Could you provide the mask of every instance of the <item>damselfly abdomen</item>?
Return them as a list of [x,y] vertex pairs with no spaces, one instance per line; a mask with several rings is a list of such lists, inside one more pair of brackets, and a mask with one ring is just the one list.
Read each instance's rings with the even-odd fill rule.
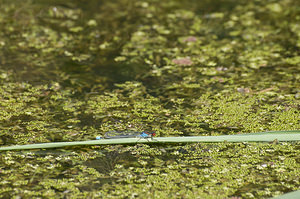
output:
[[154,132],[142,131],[144,132],[128,131],[109,131],[108,133],[107,131],[103,137],[96,137],[96,139],[111,139],[128,138],[154,138],[152,137],[156,135],[155,134]]

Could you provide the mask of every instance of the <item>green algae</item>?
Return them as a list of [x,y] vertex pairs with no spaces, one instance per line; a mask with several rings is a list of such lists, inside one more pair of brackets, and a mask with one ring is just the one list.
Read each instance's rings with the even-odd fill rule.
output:
[[[274,130],[287,130],[300,129],[300,92],[299,49],[300,45],[299,22],[299,2],[286,0],[261,2],[205,1],[112,1],[68,1],[64,3],[37,1],[12,1],[1,0],[0,12],[0,142],[1,146],[59,141],[89,140],[110,130],[153,130],[160,136],[219,135]],[[0,197],[5,198],[99,198],[103,197],[120,198],[235,198],[267,198],[299,189],[299,143],[275,143],[266,144],[243,143],[199,144],[158,146],[138,145],[134,146],[78,147],[44,151],[20,152],[6,152],[0,154],[0,176],[1,180]]]
[[[168,196],[193,198],[196,196],[202,198],[223,198],[237,196],[248,198],[255,197],[268,197],[290,191],[299,187],[299,164],[297,160],[299,152],[299,146],[291,143],[273,144],[249,144],[245,143],[235,144],[225,143],[221,144],[193,144],[168,148],[164,147],[152,147],[140,145],[107,149],[97,147],[93,149],[76,150],[69,154],[53,154],[49,153],[41,154],[33,152],[11,153],[1,154],[1,161],[3,165],[1,169],[2,176],[5,180],[1,182],[2,196],[8,196],[13,192],[22,197],[60,197],[69,196],[83,198],[88,196],[93,197],[105,196],[116,197],[143,197],[152,198],[157,197],[164,198]],[[13,173],[17,170],[22,171],[21,173]]]

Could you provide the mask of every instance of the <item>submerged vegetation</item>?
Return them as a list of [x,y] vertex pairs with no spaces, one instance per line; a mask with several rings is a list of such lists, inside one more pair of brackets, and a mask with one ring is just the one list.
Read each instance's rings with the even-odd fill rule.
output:
[[[196,1],[192,0],[182,1],[133,0],[101,1],[92,0],[85,2],[80,0],[61,3],[57,1],[16,1],[0,0],[0,146],[47,142],[89,140],[110,130],[153,130],[159,136],[221,135],[274,130],[291,130],[300,129],[300,25],[300,3],[292,0],[250,1]],[[0,198],[95,198],[99,197],[126,198],[267,198],[299,189],[300,165],[299,158],[300,150],[299,143],[275,143],[251,143],[190,144],[182,145],[156,145],[72,147],[62,149],[6,152],[0,152]]]

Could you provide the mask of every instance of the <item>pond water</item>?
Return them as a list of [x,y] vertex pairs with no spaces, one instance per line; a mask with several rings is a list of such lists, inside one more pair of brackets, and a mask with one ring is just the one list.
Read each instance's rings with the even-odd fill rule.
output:
[[[300,25],[300,2],[290,0],[255,1],[211,0],[198,1],[119,0],[108,1],[96,0],[84,1],[0,0],[0,142],[2,146],[45,142],[89,140],[112,130],[155,131],[158,136],[218,135],[257,132],[272,130],[300,130]],[[0,154],[0,174],[1,180],[0,197],[7,198],[77,198],[115,197],[120,198],[164,198],[168,197],[183,198],[266,198],[299,189],[299,143],[275,143],[269,144],[242,143],[236,144],[224,143],[214,144],[110,146],[81,147],[23,152],[8,152]]]

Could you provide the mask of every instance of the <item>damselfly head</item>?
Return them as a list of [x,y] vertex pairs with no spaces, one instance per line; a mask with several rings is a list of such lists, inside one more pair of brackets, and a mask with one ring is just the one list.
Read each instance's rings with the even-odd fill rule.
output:
[[145,131],[143,132],[151,136],[152,137],[156,136],[156,133],[155,132],[151,132]]

